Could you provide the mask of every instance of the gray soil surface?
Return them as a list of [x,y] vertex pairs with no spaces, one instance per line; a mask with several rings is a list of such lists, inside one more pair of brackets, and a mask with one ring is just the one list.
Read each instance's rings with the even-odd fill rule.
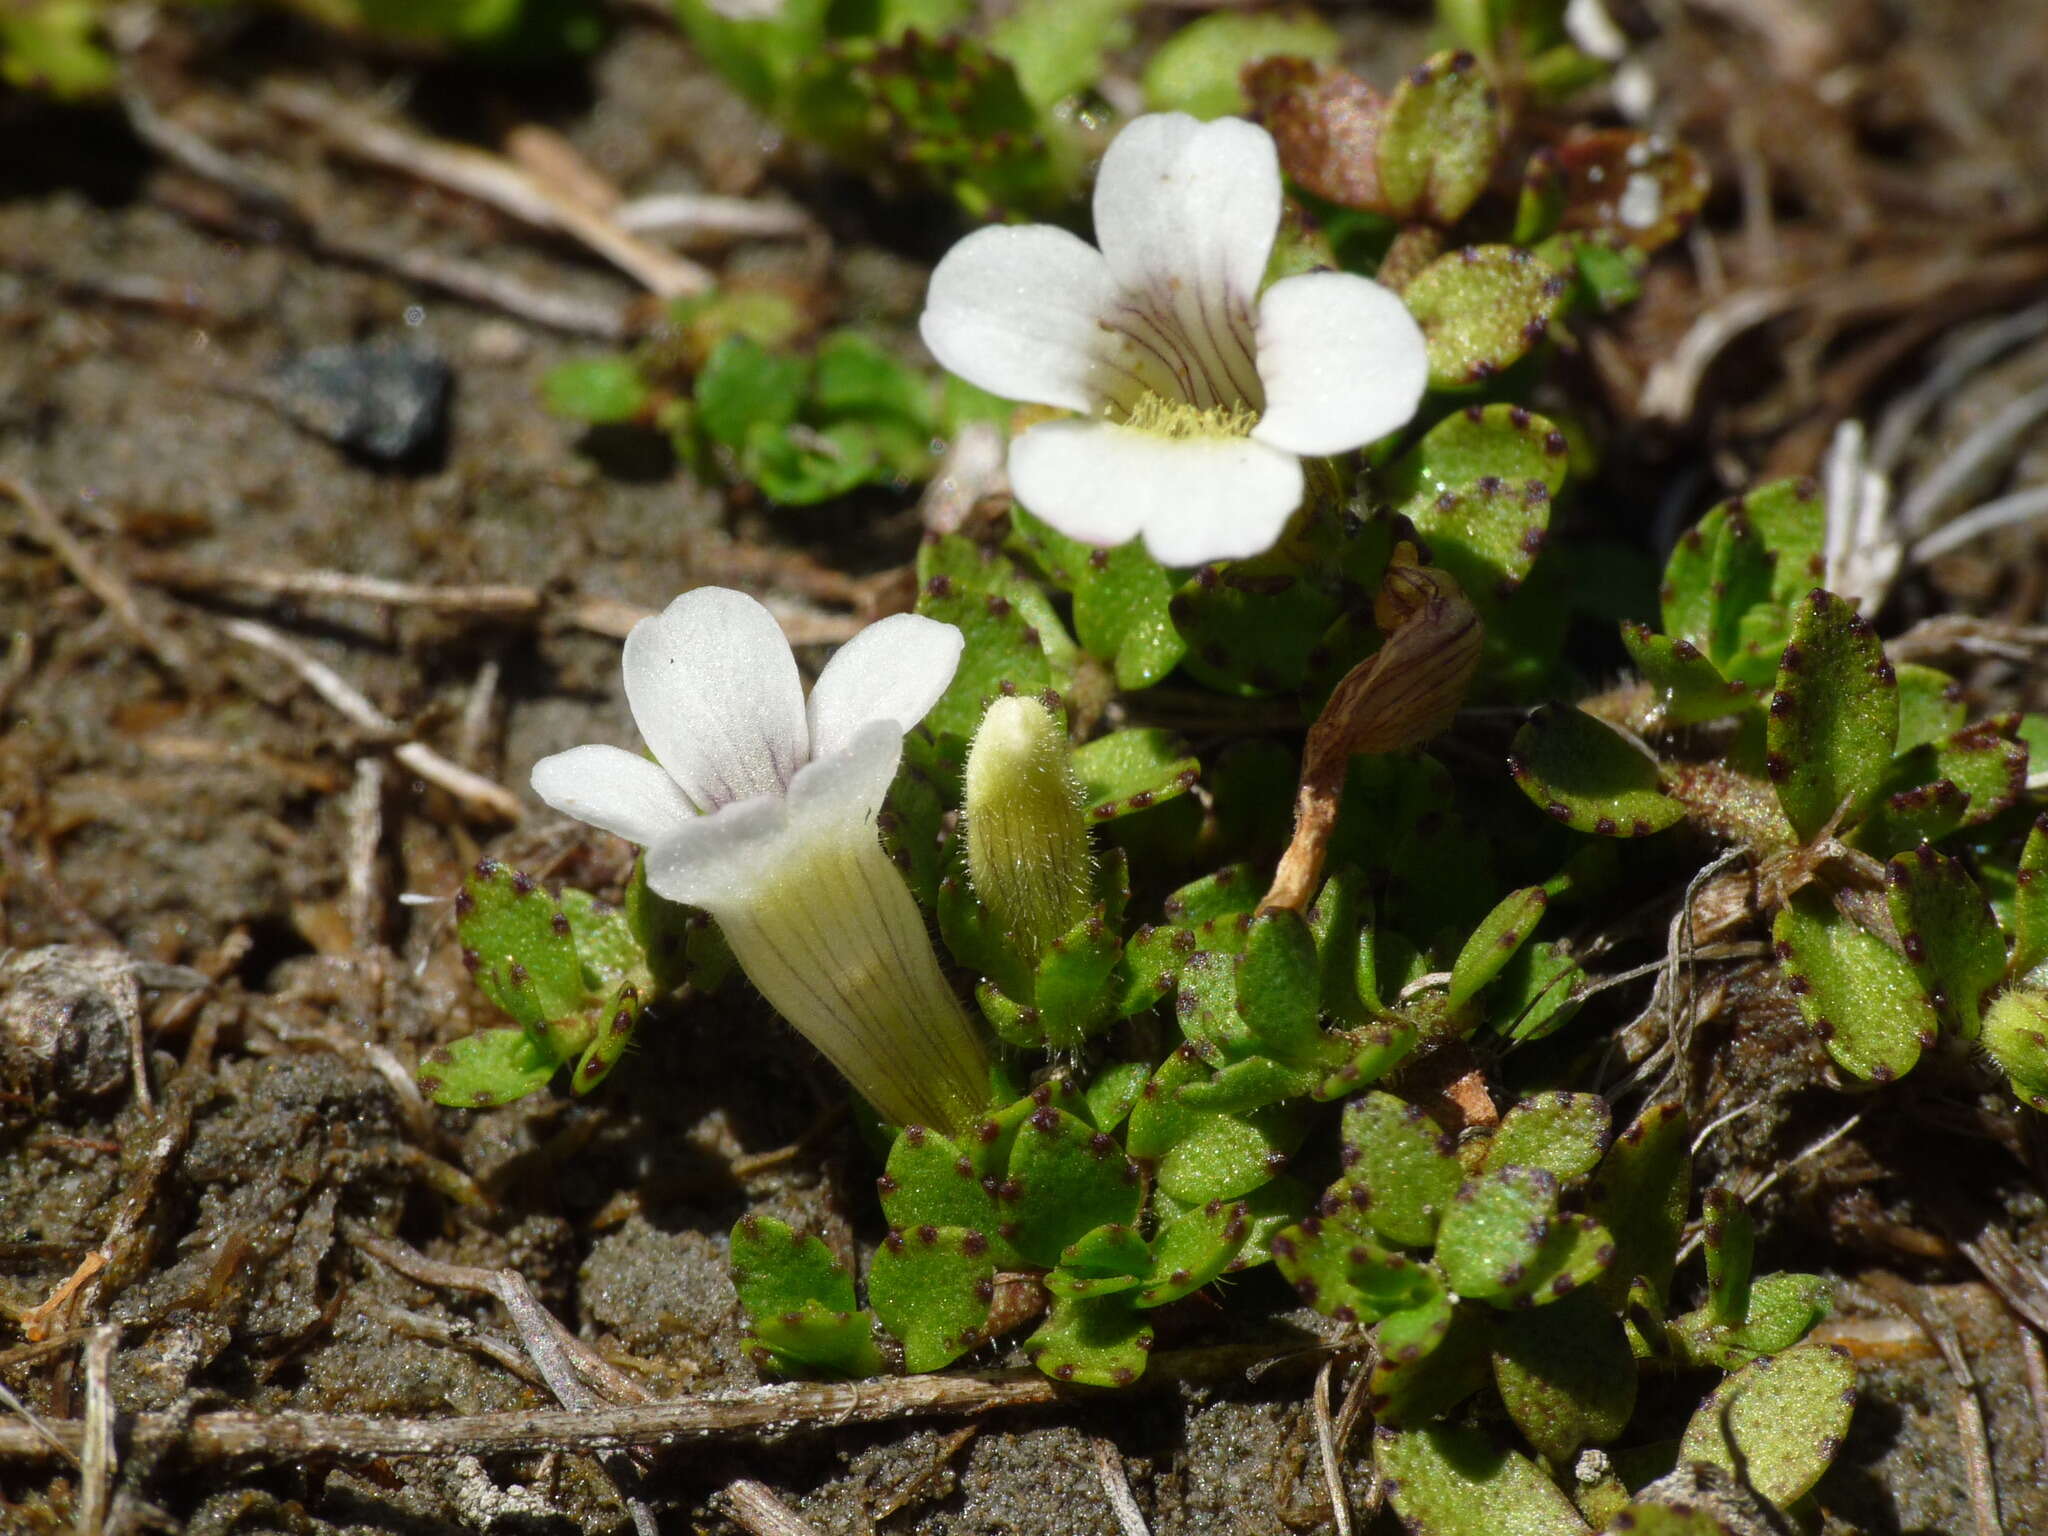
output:
[[[524,789],[534,759],[581,741],[631,742],[613,639],[572,622],[573,597],[652,607],[701,582],[744,584],[807,623],[883,607],[918,533],[911,514],[765,513],[705,488],[630,442],[585,440],[538,405],[546,369],[602,345],[309,250],[136,144],[118,116],[1,102],[0,470],[34,488],[97,563],[134,576],[131,624],[0,502],[0,944],[49,956],[39,1009],[0,1000],[0,1317],[0,1380],[37,1413],[75,1419],[86,1407],[76,1328],[118,1325],[109,1385],[123,1411],[180,1414],[230,1407],[421,1417],[552,1407],[548,1392],[504,1363],[512,1327],[494,1301],[402,1277],[353,1240],[395,1237],[443,1263],[516,1270],[567,1328],[661,1396],[754,1384],[726,1266],[726,1232],[750,1209],[817,1227],[849,1251],[876,1240],[871,1157],[843,1120],[829,1071],[741,988],[656,1015],[604,1092],[469,1114],[424,1105],[407,1074],[426,1051],[492,1021],[457,957],[446,899],[480,854],[617,893],[628,850],[555,820]],[[820,1531],[968,1536],[1118,1536],[1097,1453],[1106,1436],[1158,1536],[1273,1536],[1329,1526],[1302,1358],[1262,1374],[1010,1413],[697,1444],[650,1457],[645,1487],[665,1531],[735,1532],[720,1491],[739,1477],[763,1480]],[[539,113],[619,187],[758,190],[771,170],[760,127],[657,25],[632,23],[571,89],[326,57],[308,33],[195,29],[191,120],[274,169],[340,228],[482,264],[602,309],[632,302],[615,275],[472,204],[324,156],[251,108],[265,81],[314,79],[345,98],[406,84],[417,122],[483,137]],[[577,1454],[193,1466],[137,1446],[115,1490],[129,1524],[215,1536],[426,1536],[436,1532],[603,1533],[630,1528],[609,1478]],[[1861,1164],[1788,1180],[1762,1241],[1774,1265],[1900,1269],[1916,1282],[1970,1277],[1922,1206],[1944,1176],[2006,1210],[2022,1244],[2043,1213],[2027,1186],[2028,1128],[2013,1149],[1959,1139],[1942,1177],[1888,1180],[1884,1159],[1922,1156],[1910,1132],[1855,1142]],[[1878,1328],[1892,1313],[1852,1290],[1841,1316],[1872,1329],[1853,1435],[1817,1499],[1834,1531],[1957,1533],[1971,1528],[1952,1375],[1925,1341]],[[352,458],[278,408],[272,370],[314,348],[373,341],[431,348],[454,376],[445,444],[403,469]],[[2007,1532],[2048,1531],[2048,1457],[2014,1318],[1976,1283],[1929,1288],[1953,1319],[1980,1386]],[[226,626],[239,615],[278,628],[417,737],[518,794],[525,817],[510,831],[388,763],[380,741]],[[336,570],[440,587],[505,581],[550,592],[546,614],[514,620],[332,598],[189,591],[145,578],[169,566]],[[825,293],[838,314],[900,325],[916,313],[922,268],[853,232],[833,249],[744,248],[735,265]],[[1263,1340],[1299,1356],[1319,1335],[1270,1277],[1248,1278],[1229,1317],[1196,1298],[1167,1322],[1169,1348]],[[70,1469],[0,1464],[0,1533],[72,1531],[80,1483]],[[2034,74],[2003,68],[1988,124],[2046,67],[2048,40],[2024,3],[1971,29],[1917,39],[1936,59],[1969,60],[1987,28],[2035,38]],[[1845,1113],[1835,1098],[1731,1131],[1727,1157],[1769,1167]],[[153,1108],[138,1098],[117,994],[138,982]],[[1785,1066],[1767,1052],[1724,1069],[1762,1095]],[[1829,1202],[1866,1183],[1883,1208],[1856,1227]],[[1370,1481],[1363,1434],[1346,1460],[1354,1490]],[[1674,1429],[1702,1383],[1671,1392]]]

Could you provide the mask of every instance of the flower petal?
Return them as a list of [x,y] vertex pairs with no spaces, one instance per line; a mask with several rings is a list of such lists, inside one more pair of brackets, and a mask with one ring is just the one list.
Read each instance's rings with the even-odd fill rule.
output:
[[678,596],[662,613],[636,623],[624,645],[623,666],[626,691],[637,726],[663,768],[701,809],[709,810],[784,788],[809,755],[802,687],[790,646],[769,611],[747,594],[708,586]]
[[823,835],[828,827],[849,830],[865,824],[867,841],[878,841],[879,829],[874,825],[900,762],[903,731],[892,718],[870,720],[853,731],[842,750],[816,758],[796,775],[787,794],[792,830],[808,838]]
[[1245,437],[1170,438],[1098,421],[1054,421],[1034,427],[1012,442],[1008,467],[1018,501],[1060,532],[1088,543],[1111,547],[1141,533],[1150,552],[1166,565],[1181,566],[1257,554],[1272,546],[1302,498],[1303,480],[1298,459]]
[[893,722],[899,737],[921,721],[950,685],[964,647],[964,636],[956,626],[918,615],[897,613],[863,629],[834,654],[817,679],[807,703],[813,761],[845,749],[861,726],[880,719]]
[[1323,455],[1355,449],[1401,427],[1413,417],[1427,382],[1427,362],[1422,331],[1399,296],[1369,279],[1346,273],[1318,272],[1282,279],[1264,293],[1258,313],[1258,366],[1266,397],[1266,411],[1252,435],[1256,441],[1299,455]]
[[1068,231],[1050,226],[981,228],[954,245],[932,274],[919,331],[929,350],[949,371],[1001,397],[1087,412],[1099,395],[1094,383],[1102,345],[1101,318],[1114,301],[1114,286],[1101,254]]
[[733,804],[696,819],[646,849],[645,872],[649,887],[665,899],[713,910],[750,901],[767,871],[777,867],[790,832],[790,817],[781,796],[770,794]]
[[1255,293],[1270,255],[1281,213],[1281,182],[1275,143],[1263,128],[1231,117],[1206,123],[1180,112],[1138,116],[1117,135],[1101,162],[1093,203],[1096,238],[1111,273],[1122,288],[1144,290],[1154,278],[1172,273],[1219,283],[1247,297]]
[[643,846],[651,846],[698,819],[696,809],[659,764],[611,745],[584,745],[541,759],[533,767],[530,784],[543,801],[562,813]]

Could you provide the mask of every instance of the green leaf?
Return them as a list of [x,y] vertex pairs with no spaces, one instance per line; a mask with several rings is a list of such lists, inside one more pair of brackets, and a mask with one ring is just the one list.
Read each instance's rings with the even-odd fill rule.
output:
[[2048,814],[2037,819],[2028,834],[2018,863],[2012,907],[2013,945],[2008,965],[2008,975],[2014,979],[2022,978],[2048,959]]
[[1418,1424],[1441,1415],[1484,1385],[1488,1372],[1491,1323],[1480,1309],[1460,1306],[1452,1295],[1437,1288],[1413,1305],[1391,1313],[1381,1320],[1373,1333],[1376,1352],[1368,1382],[1367,1408],[1381,1424],[1396,1428]]
[[1646,625],[1625,623],[1621,629],[1624,647],[1654,693],[1653,725],[1682,727],[1738,713],[1752,707],[1756,698],[1745,684],[1729,682],[1693,642],[1654,633]]
[[1023,0],[989,32],[990,47],[1012,64],[1025,97],[1043,110],[1092,86],[1103,72],[1107,50],[1124,45],[1129,35],[1128,17],[1135,8],[1134,0]]
[[1565,279],[1518,247],[1499,245],[1467,247],[1433,261],[1411,280],[1402,295],[1423,331],[1431,385],[1439,390],[1476,388],[1517,362],[1545,338],[1570,289]]
[[1802,842],[1811,840],[1845,808],[1853,819],[1875,796],[1891,758],[1898,733],[1899,711],[1896,676],[1873,628],[1840,598],[1816,588],[1796,610],[1791,637],[1783,651],[1768,714],[1766,765],[1788,819]]
[[1183,662],[1189,674],[1206,685],[1228,693],[1251,696],[1291,692],[1308,684],[1311,660],[1343,606],[1323,579],[1284,547],[1255,558],[1204,567],[1178,589],[1169,602],[1169,615],[1189,648]]
[[1080,643],[1088,652],[1110,662],[1119,688],[1128,692],[1148,687],[1168,676],[1186,652],[1187,644],[1173,624],[1169,609],[1175,581],[1138,541],[1113,548],[1092,550],[1079,564],[1073,579],[1075,629]]
[[1513,1042],[1540,1040],[1570,1020],[1576,1014],[1587,978],[1581,964],[1570,954],[1568,940],[1526,946],[1511,960],[1488,995],[1489,1015],[1494,1027]]
[[591,1011],[589,1038],[581,1053],[571,1077],[572,1090],[579,1095],[592,1091],[604,1081],[630,1045],[644,1008],[644,998],[639,986],[631,981],[620,981],[608,999]]
[[1500,152],[1505,124],[1497,92],[1468,52],[1438,53],[1402,77],[1388,101],[1378,140],[1379,178],[1386,210],[1401,220],[1421,219],[1446,228],[1456,223],[1484,191]]
[[1167,1223],[1153,1240],[1146,1283],[1138,1296],[1138,1306],[1145,1308],[1161,1306],[1190,1295],[1229,1269],[1251,1233],[1251,1214],[1243,1201],[1215,1201],[1203,1206],[1189,1208]]
[[1295,911],[1271,911],[1254,917],[1238,967],[1234,1007],[1253,1035],[1258,1050],[1290,1064],[1305,1065],[1318,1058],[1323,1039],[1319,1025],[1322,971],[1314,940],[1305,920]]
[[1074,750],[1072,764],[1086,799],[1085,814],[1090,822],[1102,822],[1175,799],[1191,790],[1199,778],[1200,764],[1182,750],[1183,744],[1173,733],[1158,728],[1133,728],[1108,733]]
[[1153,53],[1141,76],[1147,108],[1152,111],[1183,111],[1205,120],[1244,113],[1249,105],[1239,82],[1243,66],[1274,55],[1300,56],[1322,62],[1333,62],[1340,49],[1340,38],[1325,22],[1304,13],[1246,13],[1225,10],[1198,19],[1182,27]]
[[1985,997],[2004,978],[2007,962],[2005,938],[1984,895],[1962,864],[1923,844],[1911,854],[1892,859],[1887,867],[1887,901],[1907,960],[1936,1009],[1966,1040],[1977,1037]]
[[486,1029],[433,1049],[419,1067],[419,1088],[435,1103],[451,1107],[486,1108],[505,1104],[545,1087],[561,1063],[545,1041],[523,1027]]
[[1900,707],[1900,731],[1895,751],[1903,756],[1915,748],[1944,739],[1963,728],[1967,720],[1961,685],[1947,674],[1923,665],[1908,663],[1897,666]]
[[899,1133],[892,1144],[882,1178],[878,1182],[883,1215],[892,1229],[910,1232],[922,1227],[954,1228],[990,1238],[993,1261],[1007,1265],[1020,1261],[1000,1232],[1006,1220],[981,1178],[981,1171],[961,1144],[929,1129],[910,1127]]
[[1661,1308],[1668,1297],[1689,1199],[1690,1146],[1688,1121],[1681,1104],[1667,1102],[1649,1105],[1616,1139],[1594,1174],[1589,1209],[1611,1233],[1617,1252],[1601,1283],[1600,1293],[1616,1310],[1625,1305],[1632,1282],[1639,1276],[1646,1280],[1655,1303]]
[[531,878],[493,859],[480,861],[456,897],[457,929],[465,963],[481,989],[504,1011],[529,1031],[564,1018],[586,1007],[591,998],[567,916],[558,902]]
[[1591,1293],[1580,1293],[1539,1311],[1510,1314],[1494,1330],[1493,1379],[1509,1414],[1530,1445],[1553,1466],[1568,1466],[1583,1445],[1609,1442],[1624,1432],[1635,1407],[1638,1368],[1620,1319]]
[[1240,1115],[1206,1114],[1191,1117],[1186,1130],[1158,1161],[1157,1185],[1177,1199],[1193,1204],[1248,1195],[1270,1180],[1305,1138],[1309,1121],[1294,1104],[1277,1104]]
[[1714,1324],[1721,1327],[1739,1326],[1749,1314],[1754,1246],[1754,1227],[1746,1207],[1731,1191],[1718,1186],[1708,1189],[1703,1197],[1702,1237],[1708,1275],[1708,1314]]
[[985,1236],[955,1227],[924,1227],[892,1231],[875,1253],[867,1281],[875,1316],[903,1346],[905,1371],[916,1373],[942,1369],[984,1340],[989,1314],[996,1266]]
[[1986,1012],[1981,1040],[1984,1050],[2010,1078],[2014,1094],[2037,1110],[2048,1110],[2048,996],[2031,986],[2014,986],[2001,993]]
[[817,1235],[800,1231],[774,1218],[749,1214],[741,1218],[731,1232],[730,1257],[733,1281],[742,1306],[751,1319],[790,1312],[813,1300],[828,1311],[850,1313],[857,1309],[853,1278]]
[[1548,905],[1549,893],[1541,886],[1530,886],[1508,894],[1466,940],[1454,964],[1446,1003],[1452,1008],[1459,1007],[1495,978],[1528,940]]
[[837,1312],[811,1300],[786,1313],[760,1317],[751,1322],[749,1336],[757,1346],[749,1352],[758,1367],[789,1376],[814,1371],[838,1378],[857,1379],[880,1374],[884,1364],[872,1332],[873,1318],[865,1311]]
[[1778,1356],[1759,1358],[1716,1387],[1695,1413],[1682,1438],[1680,1460],[1707,1462],[1734,1473],[1772,1503],[1786,1506],[1808,1491],[1832,1462],[1847,1432],[1855,1398],[1855,1369],[1846,1351],[1836,1346],[1802,1344]]
[[1508,763],[1509,771],[1529,799],[1572,830],[1616,837],[1645,837],[1684,820],[1685,806],[1670,796],[1657,763],[1604,722],[1580,709],[1553,705],[1538,708],[1516,734]]
[[1854,840],[1868,851],[1890,855],[1945,836],[1959,828],[1980,824],[2016,804],[2025,789],[2029,757],[2027,746],[2011,739],[2014,717],[2004,716],[1981,722],[1900,755],[1891,762],[1878,792],[1882,797]]
[[1017,1250],[1032,1262],[1049,1268],[1059,1262],[1063,1250],[1093,1228],[1110,1224],[1132,1224],[1141,1208],[1144,1190],[1140,1171],[1112,1138],[1048,1103],[1034,1111],[1019,1131],[1009,1161],[1009,1175],[1017,1190],[1009,1209]]
[[1265,887],[1250,864],[1234,864],[1182,886],[1163,900],[1163,911],[1169,923],[1197,930],[1210,948],[1224,947],[1212,931],[1235,926],[1235,920],[1254,912]]
[[1391,1313],[1408,1310],[1443,1288],[1440,1279],[1426,1262],[1384,1246],[1342,1212],[1335,1217],[1311,1217],[1273,1236],[1272,1250],[1276,1266],[1306,1304],[1342,1322],[1370,1324]]
[[836,330],[825,337],[817,348],[811,392],[812,406],[824,417],[896,418],[913,426],[928,438],[935,429],[930,384],[924,375],[896,358],[873,339],[851,330]]
[[1923,1049],[1932,1046],[1938,1035],[1938,1015],[1910,965],[1881,940],[1840,913],[1824,894],[1809,888],[1794,893],[1772,924],[1775,952],[1803,1017],[1841,1068],[1857,1078],[1887,1083],[1911,1070]]
[[1111,977],[1122,955],[1122,942],[1100,908],[1046,948],[1038,963],[1033,994],[1039,1042],[1054,1051],[1078,1051],[1089,1037],[1113,1021],[1117,997]]
[[951,686],[925,718],[933,735],[972,738],[988,700],[1003,692],[1041,694],[1049,689],[1063,690],[1071,685],[1075,649],[1041,589],[1022,578],[1008,558],[954,534],[926,542],[918,552],[919,613],[961,628],[966,646]]
[[654,997],[666,996],[686,984],[706,994],[717,989],[734,964],[723,937],[703,912],[662,898],[646,887],[644,858],[635,861],[634,872],[625,892],[624,915],[652,979]]
[[1041,1371],[1055,1380],[1093,1386],[1126,1386],[1144,1373],[1155,1331],[1137,1310],[1128,1293],[1103,1297],[1074,1298],[1054,1296],[1047,1321],[1023,1345],[1027,1354]]
[[746,445],[751,431],[765,429],[775,434],[796,420],[810,378],[810,364],[804,359],[770,350],[743,334],[721,340],[697,377],[694,394],[698,422],[711,439],[736,452]]
[[1780,1272],[1758,1278],[1749,1287],[1745,1316],[1734,1325],[1716,1322],[1710,1304],[1671,1321],[1668,1334],[1680,1358],[1692,1365],[1735,1371],[1761,1355],[1778,1355],[1798,1343],[1832,1310],[1834,1284],[1821,1276]]
[[1100,1130],[1111,1131],[1130,1113],[1151,1073],[1148,1065],[1140,1060],[1111,1064],[1095,1072],[1084,1090],[1091,1122]]
[[1590,1530],[1561,1490],[1533,1462],[1496,1444],[1493,1437],[1472,1429],[1437,1426],[1382,1435],[1375,1440],[1375,1459],[1389,1503],[1408,1528],[1436,1536],[1583,1536]]
[[550,411],[573,420],[597,424],[620,424],[640,420],[650,404],[650,393],[637,364],[630,358],[615,355],[576,359],[557,365],[546,374],[542,383],[543,400]]
[[1775,482],[1717,505],[1676,543],[1667,566],[1661,596],[1664,634],[1691,642],[1731,681],[1761,685],[1773,676],[1791,624],[1790,606],[1822,578],[1824,509],[1816,483],[1801,479]]
[[1566,437],[1548,420],[1516,405],[1471,405],[1440,420],[1388,473],[1387,495],[1429,543],[1433,561],[1451,572],[1467,595],[1488,609],[1523,583],[1544,543],[1551,507],[1566,478],[1569,455]]
[[1418,1107],[1385,1092],[1369,1091],[1345,1106],[1341,1132],[1343,1176],[1333,1190],[1387,1241],[1404,1246],[1426,1246],[1437,1238],[1438,1226],[1457,1195],[1464,1175],[1455,1154],[1455,1140],[1443,1131]]
[[1559,1224],[1557,1179],[1546,1170],[1508,1166],[1465,1181],[1443,1217],[1436,1244],[1436,1257],[1451,1288],[1463,1297],[1482,1299],[1518,1294],[1535,1269],[1553,1229]]
[[1509,1109],[1488,1146],[1482,1168],[1485,1172],[1512,1165],[1547,1169],[1562,1182],[1573,1182],[1591,1173],[1608,1149],[1610,1137],[1610,1111],[1601,1095],[1558,1091],[1528,1097]]

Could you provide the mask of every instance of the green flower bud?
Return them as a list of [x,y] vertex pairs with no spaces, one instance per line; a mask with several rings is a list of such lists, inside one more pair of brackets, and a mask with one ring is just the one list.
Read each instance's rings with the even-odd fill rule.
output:
[[2012,987],[1998,996],[1984,1013],[1980,1044],[2012,1081],[2013,1090],[2022,1100],[2038,1109],[2048,1110],[2048,994],[2026,987]]
[[1003,697],[990,705],[970,747],[965,772],[965,814],[969,874],[975,893],[1001,927],[1015,938],[1030,963],[1086,916],[1091,898],[1090,855],[1080,789],[1073,773],[1069,741],[1054,714],[1036,699]]

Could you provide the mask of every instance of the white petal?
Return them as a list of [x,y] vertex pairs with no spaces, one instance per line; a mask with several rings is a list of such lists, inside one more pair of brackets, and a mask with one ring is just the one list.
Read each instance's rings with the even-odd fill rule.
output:
[[644,867],[649,888],[669,900],[713,910],[752,901],[766,873],[777,865],[789,837],[790,823],[786,806],[779,795],[763,795],[698,818],[647,849]]
[[705,587],[680,595],[662,613],[638,622],[625,641],[623,663],[626,691],[637,726],[663,768],[699,807],[707,811],[761,794],[781,791],[808,756],[802,687],[790,646],[769,611],[749,596],[731,589]]
[[1165,565],[1182,566],[1261,553],[1274,543],[1302,498],[1303,480],[1298,459],[1247,438],[1219,437],[1173,439],[1097,421],[1056,421],[1036,426],[1013,441],[1008,468],[1017,497],[1028,509],[1065,535],[1093,544],[1111,547],[1141,533],[1150,552]]
[[873,721],[893,721],[899,737],[919,722],[943,694],[956,673],[965,638],[956,626],[917,615],[897,614],[864,628],[834,654],[815,683],[807,704],[812,758],[822,758],[846,748],[859,728]]
[[1052,226],[984,227],[955,244],[933,271],[919,332],[936,359],[953,373],[1001,397],[1082,411],[1092,410],[1098,393],[1093,382],[1102,345],[1101,319],[1114,300],[1114,288],[1101,254],[1070,232]]
[[1376,440],[1411,420],[1427,383],[1427,362],[1421,329],[1397,294],[1368,279],[1347,273],[1321,272],[1286,278],[1270,287],[1260,302],[1258,320],[1258,366],[1266,396],[1266,411],[1252,435],[1256,440],[1297,455],[1322,455],[1346,451]]
[[856,729],[840,751],[817,757],[794,777],[787,797],[792,830],[808,837],[821,836],[829,826],[844,830],[866,825],[866,840],[877,841],[880,831],[874,825],[900,762],[903,730],[891,719],[874,719]]
[[1094,196],[1095,235],[1119,288],[1147,294],[1176,279],[1212,295],[1229,295],[1248,305],[1257,292],[1274,242],[1281,211],[1281,179],[1274,142],[1265,130],[1238,118],[1204,123],[1184,113],[1141,115],[1123,129],[1103,157]]
[[542,800],[558,811],[643,846],[652,846],[697,819],[696,809],[659,764],[611,745],[585,745],[539,760],[531,772],[532,787]]

